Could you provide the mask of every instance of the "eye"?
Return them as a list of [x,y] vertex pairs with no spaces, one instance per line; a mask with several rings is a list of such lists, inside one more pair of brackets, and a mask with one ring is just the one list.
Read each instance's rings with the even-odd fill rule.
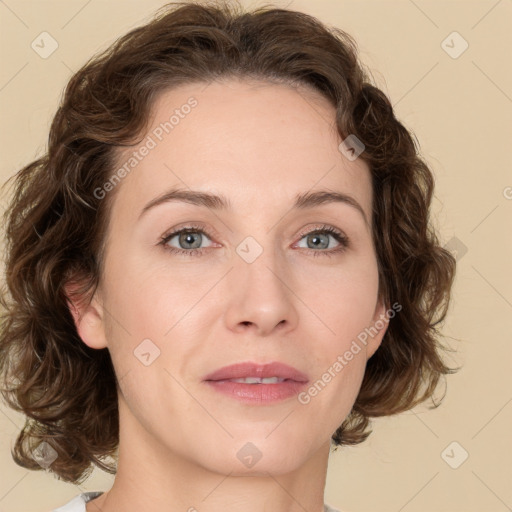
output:
[[[306,248],[311,250],[307,251],[314,256],[322,255],[331,256],[335,254],[343,252],[349,246],[349,242],[348,238],[345,234],[330,226],[323,226],[314,230],[301,235],[302,236],[301,240],[306,239]],[[340,244],[336,248],[329,250],[318,250],[321,249],[327,249],[331,239],[335,240]],[[311,249],[312,246],[315,249]]]
[[[188,226],[165,234],[159,243],[164,246],[166,250],[177,254],[181,254],[191,256],[199,255],[203,252],[203,248],[200,248],[204,237],[209,238],[207,232],[199,226]],[[170,245],[169,244],[175,237],[177,240],[178,247]]]

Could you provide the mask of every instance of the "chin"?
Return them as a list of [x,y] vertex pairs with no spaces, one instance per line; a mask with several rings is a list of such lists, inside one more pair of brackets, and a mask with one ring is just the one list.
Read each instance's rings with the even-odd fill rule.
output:
[[303,466],[308,459],[322,447],[313,441],[310,445],[305,437],[299,441],[292,436],[279,435],[275,432],[268,436],[268,429],[264,434],[248,435],[244,437],[240,436],[212,446],[203,445],[204,452],[202,457],[202,465],[212,471],[233,476],[263,476],[285,474],[292,472]]
[[287,474],[295,471],[301,467],[307,458],[294,457],[294,459],[284,460],[284,457],[272,455],[273,456],[265,456],[265,453],[256,463],[246,465],[238,460],[235,453],[235,463],[232,458],[225,458],[217,463],[209,459],[205,461],[206,467],[211,471],[235,477],[266,477],[270,474],[275,476]]

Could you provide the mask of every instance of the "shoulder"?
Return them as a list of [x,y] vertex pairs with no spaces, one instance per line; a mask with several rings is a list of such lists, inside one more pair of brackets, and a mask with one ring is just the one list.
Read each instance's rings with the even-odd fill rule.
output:
[[51,511],[52,512],[86,512],[86,503],[102,494],[104,492],[95,491],[93,492],[86,492],[76,496],[72,499],[62,506]]

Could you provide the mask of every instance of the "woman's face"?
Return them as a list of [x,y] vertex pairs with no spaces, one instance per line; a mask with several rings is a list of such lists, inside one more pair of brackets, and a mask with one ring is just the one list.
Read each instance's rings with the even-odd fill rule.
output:
[[[362,340],[386,309],[378,300],[378,271],[371,233],[372,190],[369,169],[361,158],[350,160],[339,151],[334,108],[317,93],[278,85],[230,80],[223,83],[190,84],[163,93],[155,103],[149,129],[140,143],[119,155],[115,196],[106,245],[104,275],[92,305],[78,328],[84,342],[94,348],[108,347],[119,382],[121,430],[140,437],[158,454],[174,455],[214,471],[232,470],[234,475],[270,471],[274,474],[292,470],[329,445],[330,437],[350,412],[361,385],[366,361],[378,347],[386,328]],[[262,365],[278,361],[301,372],[302,379],[280,383],[207,382],[205,378],[223,367],[246,362]],[[169,199],[147,208],[150,203],[175,189],[191,195],[198,193],[220,196],[228,203],[221,207],[219,200],[200,201]],[[306,198],[321,191],[340,195],[343,200],[310,200]],[[275,368],[269,371],[279,378],[292,378]],[[113,194],[109,183],[97,194]],[[171,232],[186,228],[191,232],[168,236]],[[259,372],[246,369],[246,377]]]

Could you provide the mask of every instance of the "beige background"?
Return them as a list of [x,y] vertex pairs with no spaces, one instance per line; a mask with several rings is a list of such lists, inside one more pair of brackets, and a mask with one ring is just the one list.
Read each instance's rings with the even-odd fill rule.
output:
[[[459,349],[453,362],[465,365],[459,373],[447,379],[448,391],[442,406],[432,412],[423,407],[397,417],[375,420],[374,432],[362,446],[339,449],[331,458],[326,489],[326,502],[352,512],[372,511],[421,512],[463,511],[467,512],[512,510],[512,436],[512,381],[510,369],[512,358],[512,241],[512,180],[510,150],[512,118],[512,76],[510,55],[512,48],[512,1],[344,1],[275,1],[276,5],[308,12],[351,33],[359,43],[362,60],[372,68],[379,85],[388,93],[402,122],[418,136],[424,156],[432,166],[438,182],[433,207],[444,245],[455,237],[460,250],[454,298],[445,330],[448,344]],[[48,127],[63,89],[71,74],[92,54],[149,17],[164,1],[63,0],[59,1],[0,0],[0,50],[1,182],[45,150]],[[14,465],[9,451],[23,419],[4,407],[0,409],[0,512],[48,512],[84,490],[108,490],[113,478],[98,471],[80,487],[64,483],[43,472],[32,472]],[[49,58],[43,60],[30,46],[42,31],[48,31],[60,46]],[[455,30],[469,43],[469,48],[456,59],[447,54],[440,43]],[[470,457],[457,469],[452,469],[440,455],[453,440],[460,444],[444,458],[455,464],[466,450]],[[462,41],[450,37],[447,43],[459,51]]]

